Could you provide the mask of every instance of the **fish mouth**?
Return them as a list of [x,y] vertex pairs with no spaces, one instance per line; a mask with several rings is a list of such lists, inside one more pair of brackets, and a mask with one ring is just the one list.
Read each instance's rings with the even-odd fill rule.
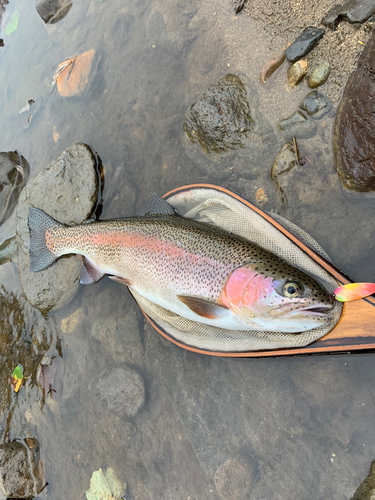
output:
[[308,316],[318,316],[323,317],[327,315],[332,309],[332,305],[321,305],[317,306],[313,305],[315,306],[311,306],[300,308],[294,311],[292,311],[292,314],[298,314],[302,312],[303,313]]
[[303,307],[303,303],[299,308],[297,303],[292,305],[288,304],[285,304],[273,310],[271,313],[274,316],[283,316],[281,315],[295,316],[301,314],[301,313],[305,316],[325,317],[332,309],[332,305],[318,304],[320,305],[310,305]]

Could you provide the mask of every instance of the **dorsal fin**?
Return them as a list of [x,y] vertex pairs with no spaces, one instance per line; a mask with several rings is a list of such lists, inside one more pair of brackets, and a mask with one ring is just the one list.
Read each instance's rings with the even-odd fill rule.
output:
[[151,197],[137,214],[140,218],[142,216],[163,215],[176,215],[175,211],[170,204],[160,197],[154,192]]

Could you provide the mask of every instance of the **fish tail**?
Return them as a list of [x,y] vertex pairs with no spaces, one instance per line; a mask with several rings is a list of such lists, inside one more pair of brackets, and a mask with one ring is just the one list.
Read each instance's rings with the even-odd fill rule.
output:
[[30,234],[30,247],[29,251],[30,261],[30,272],[37,272],[47,268],[59,257],[53,253],[47,248],[46,239],[46,231],[51,228],[65,226],[58,222],[41,210],[30,205],[29,210],[28,223]]

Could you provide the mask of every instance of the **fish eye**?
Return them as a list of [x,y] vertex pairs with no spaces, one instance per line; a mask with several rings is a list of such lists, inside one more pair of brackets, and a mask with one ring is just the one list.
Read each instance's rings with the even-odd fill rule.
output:
[[283,288],[283,292],[284,296],[290,298],[294,298],[302,294],[303,292],[303,288],[301,284],[297,282],[289,281],[290,282],[286,282]]

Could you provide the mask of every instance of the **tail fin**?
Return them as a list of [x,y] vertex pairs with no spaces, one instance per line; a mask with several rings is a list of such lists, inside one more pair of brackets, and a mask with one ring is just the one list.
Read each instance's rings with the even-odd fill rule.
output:
[[30,271],[35,272],[43,270],[47,268],[56,260],[57,256],[55,255],[47,248],[46,243],[45,234],[47,230],[52,227],[62,226],[64,225],[58,222],[41,210],[30,205],[29,210],[28,223],[30,234],[30,247],[29,251],[30,259]]

